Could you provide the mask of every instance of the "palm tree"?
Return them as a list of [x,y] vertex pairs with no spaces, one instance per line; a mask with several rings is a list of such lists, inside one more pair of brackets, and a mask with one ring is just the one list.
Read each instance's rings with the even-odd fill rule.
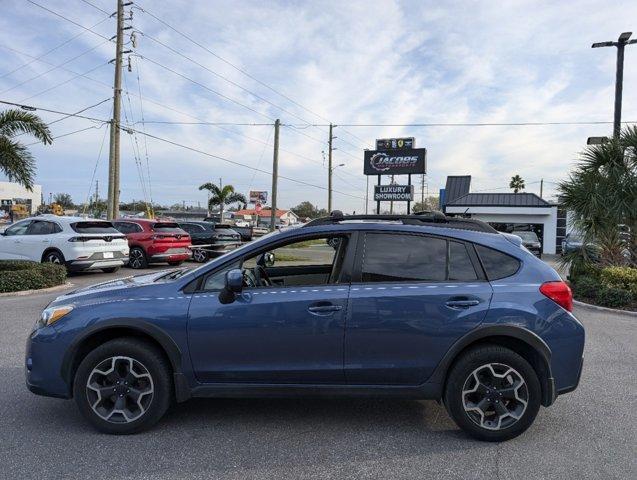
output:
[[[573,213],[576,227],[583,233],[585,243],[594,243],[600,248],[600,260],[602,264],[611,265],[626,263],[628,256],[634,264],[637,252],[636,242],[637,224],[637,127],[627,127],[620,136],[600,145],[589,145],[581,154],[579,163],[568,179],[560,183],[558,187],[563,206]],[[627,248],[631,251],[632,255],[624,255]],[[585,256],[587,249],[582,249]]]
[[525,188],[525,184],[524,181],[520,175],[516,174],[516,175],[512,177],[509,186],[512,190],[513,189],[514,193],[517,193]]
[[247,202],[245,196],[239,193],[235,192],[234,187],[231,185],[219,186],[213,183],[209,182],[200,186],[198,190],[208,190],[211,194],[209,201],[208,207],[211,211],[213,207],[218,206],[220,211],[220,222],[223,222],[223,216],[225,205],[236,203],[241,203],[246,204]]
[[36,114],[17,109],[11,109],[0,112],[0,169],[10,181],[17,182],[32,191],[35,173],[35,161],[27,146],[12,138],[20,134],[29,134],[44,144],[52,144],[52,138],[48,125],[41,120]]

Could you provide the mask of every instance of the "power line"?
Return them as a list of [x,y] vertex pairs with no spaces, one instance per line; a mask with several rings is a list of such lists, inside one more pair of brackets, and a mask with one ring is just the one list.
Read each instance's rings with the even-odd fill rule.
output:
[[[79,133],[84,132],[91,129],[98,129],[102,127],[103,125],[94,125],[87,127],[69,132],[55,136],[52,137],[53,140],[73,135]],[[26,146],[31,146],[42,143],[39,141],[38,141],[26,144]]]
[[71,23],[81,28],[86,31],[90,32],[100,37],[105,40],[113,42],[112,40],[101,34],[69,18],[50,9],[31,0],[26,0],[30,3],[50,13]]
[[[272,172],[258,168],[217,155],[186,145],[171,140],[148,133],[146,133],[130,128],[128,129],[130,130],[168,144],[188,150],[238,166],[269,175],[272,175]],[[317,185],[294,178],[281,175],[277,177],[299,184],[323,190],[327,190],[327,188],[321,185]],[[364,198],[344,192],[333,190],[334,192],[355,198]]]
[[84,76],[94,71],[107,65],[110,62],[104,62],[80,74],[76,75],[61,82],[28,97],[21,99],[20,102],[24,102],[41,95],[55,89],[72,81],[81,76]]
[[[37,60],[40,60],[44,57],[64,46],[70,43],[77,38],[83,35],[86,32],[80,32],[61,43],[50,49],[40,55],[36,57],[31,57],[31,60],[17,67],[10,71],[0,75],[0,79],[10,75],[30,65]],[[91,29],[97,27],[102,23],[109,19],[109,17],[107,17],[90,27]]]
[[56,65],[48,70],[28,79],[25,80],[11,87],[0,92],[0,94],[4,94],[34,80],[39,78],[81,57],[93,51],[98,48],[106,42],[103,42],[97,45],[96,45],[69,59],[58,65]]
[[[339,126],[358,127],[472,127],[495,126],[533,126],[578,125],[587,125],[610,124],[614,122],[608,121],[567,121],[563,122],[504,122],[500,123],[496,122],[474,123],[424,123],[402,124],[339,124]],[[637,123],[637,121],[625,121],[621,123]]]
[[19,103],[11,102],[0,100],[0,103],[3,104],[18,107],[25,110],[31,111],[35,111],[37,110],[66,116],[66,118],[70,117],[74,117],[81,118],[98,122],[103,123],[108,123],[111,121],[79,114],[50,109],[41,107],[36,107]]

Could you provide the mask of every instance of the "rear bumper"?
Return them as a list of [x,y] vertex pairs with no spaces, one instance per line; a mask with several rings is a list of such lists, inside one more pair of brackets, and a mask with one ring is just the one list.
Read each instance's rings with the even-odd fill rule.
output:
[[566,387],[563,388],[558,391],[557,390],[557,395],[560,395],[572,392],[572,391],[576,390],[579,385],[581,379],[581,375],[583,370],[583,366],[584,358],[582,357],[580,362],[580,366],[576,381],[573,385]]
[[111,268],[122,267],[128,260],[128,258],[124,259],[114,259],[92,260],[76,260],[67,262],[66,267],[71,271],[84,271],[107,268]]
[[191,258],[191,253],[190,252],[186,253],[172,254],[167,253],[151,255],[148,259],[149,263],[179,262],[185,261]]

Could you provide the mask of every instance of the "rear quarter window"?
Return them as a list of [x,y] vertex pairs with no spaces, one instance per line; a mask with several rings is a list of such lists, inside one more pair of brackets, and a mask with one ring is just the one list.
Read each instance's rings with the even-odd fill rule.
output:
[[513,275],[520,269],[520,261],[509,255],[491,248],[478,245],[474,245],[479,256],[486,273],[488,280],[496,280],[508,277]]

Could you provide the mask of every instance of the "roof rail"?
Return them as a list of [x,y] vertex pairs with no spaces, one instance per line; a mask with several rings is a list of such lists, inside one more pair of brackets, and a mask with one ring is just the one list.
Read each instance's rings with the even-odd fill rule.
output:
[[352,215],[344,215],[339,209],[331,212],[330,217],[322,217],[311,221],[303,226],[306,227],[339,223],[345,221],[367,221],[371,222],[394,221],[407,225],[421,225],[425,224],[431,226],[479,231],[489,233],[498,233],[495,229],[488,224],[480,220],[461,218],[449,217],[438,211],[419,212],[418,214],[406,215],[391,214],[371,215],[358,214]]

